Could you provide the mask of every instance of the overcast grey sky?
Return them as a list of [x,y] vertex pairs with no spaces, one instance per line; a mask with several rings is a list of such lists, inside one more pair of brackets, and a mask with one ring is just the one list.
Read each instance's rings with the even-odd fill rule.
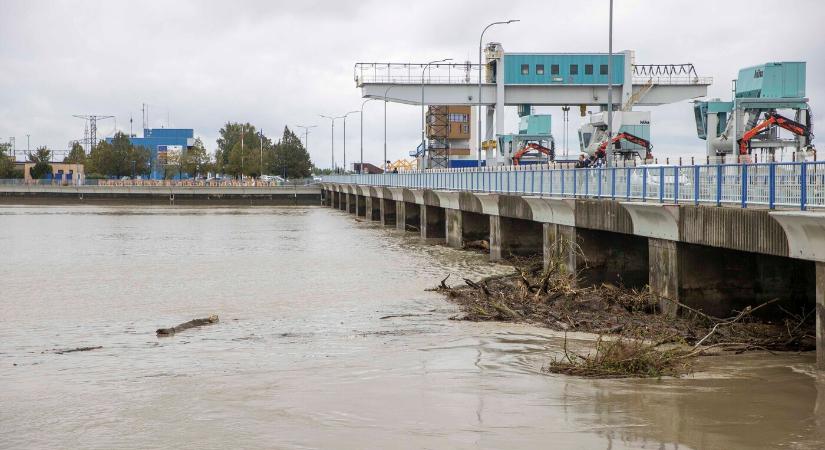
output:
[[[0,141],[16,136],[18,149],[25,148],[27,134],[31,135],[31,148],[42,145],[64,150],[70,140],[83,137],[83,122],[72,114],[109,114],[117,116],[117,129],[129,132],[129,117],[134,117],[136,134],[141,125],[141,102],[150,104],[150,127],[170,126],[193,129],[213,151],[218,130],[227,121],[249,121],[271,136],[279,134],[285,125],[318,124],[308,139],[312,160],[322,167],[329,166],[330,124],[318,114],[340,114],[360,107],[361,99],[352,77],[353,64],[360,61],[416,62],[444,58],[476,61],[479,32],[490,21],[512,18],[521,19],[521,23],[491,29],[484,40],[501,42],[506,51],[553,52],[607,51],[607,0],[589,1],[354,1],[62,1],[0,0]],[[815,0],[687,1],[643,0],[615,0],[614,50],[635,49],[638,63],[694,63],[700,75],[715,77],[708,94],[725,99],[739,68],[770,61],[807,60],[807,94],[811,101],[817,130],[825,135],[825,46],[825,2]],[[703,141],[697,140],[690,102],[652,108],[652,138],[657,155],[703,154]],[[418,106],[389,104],[389,158],[405,157],[418,143],[420,130]],[[382,103],[373,101],[365,109],[365,160],[379,163],[383,149]],[[357,117],[349,116],[347,137],[348,161],[354,161],[359,146]],[[554,116],[554,133],[560,141],[562,129],[560,108],[547,108]],[[99,138],[116,131],[112,120],[99,124]],[[340,163],[341,127],[336,125],[336,154]],[[516,112],[508,110],[508,129],[515,130]],[[571,137],[580,121],[571,110]]]

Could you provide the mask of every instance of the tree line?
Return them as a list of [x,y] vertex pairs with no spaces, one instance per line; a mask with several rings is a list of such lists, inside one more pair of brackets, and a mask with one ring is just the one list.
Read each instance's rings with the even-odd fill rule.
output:
[[[180,153],[169,153],[162,165],[156,160],[154,169],[160,169],[165,178],[180,178],[186,174],[192,177],[204,176],[209,173],[220,173],[235,177],[246,176],[277,175],[287,178],[303,178],[311,175],[313,167],[310,157],[299,137],[286,126],[276,142],[248,123],[230,122],[220,129],[214,158],[206,149],[201,139],[197,138],[192,146]],[[134,145],[127,134],[117,132],[110,141],[102,140],[87,154],[81,145],[75,142],[63,162],[84,165],[85,176],[91,179],[130,176],[148,176],[153,170],[150,149]],[[51,153],[47,147],[41,147],[28,156],[29,161],[35,163],[31,170],[32,178],[39,179],[51,174]],[[9,144],[0,144],[0,178],[23,178],[22,170],[15,169],[14,161],[10,158]]]

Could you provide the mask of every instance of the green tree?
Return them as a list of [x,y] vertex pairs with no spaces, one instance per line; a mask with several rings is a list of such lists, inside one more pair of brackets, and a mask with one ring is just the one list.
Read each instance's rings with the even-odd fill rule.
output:
[[15,165],[11,154],[11,145],[8,143],[0,143],[0,178],[14,178]]
[[51,157],[51,151],[45,146],[41,146],[32,154],[28,155],[29,162],[34,163],[34,166],[30,168],[30,176],[34,179],[40,179],[45,178],[47,174],[52,174],[52,167],[50,163]]
[[271,167],[273,172],[278,174],[287,178],[304,178],[310,176],[312,168],[312,163],[309,155],[298,136],[287,127],[285,126],[282,137],[275,147],[274,155],[274,159]]
[[112,138],[111,143],[104,141],[100,141],[89,154],[86,160],[86,172],[90,174],[98,174],[113,177],[131,176],[134,168],[135,175],[145,175],[149,173],[150,152],[147,148],[134,146],[126,134],[119,132]]
[[210,156],[200,138],[196,138],[194,145],[188,149],[182,158],[182,164],[183,171],[189,174],[193,177],[204,174],[209,171],[211,160]]
[[[267,155],[272,153],[272,141],[257,131],[255,127],[248,123],[228,123],[218,131],[220,135],[217,141],[217,149],[215,155],[215,166],[218,171],[236,176],[243,175],[259,176],[266,167]],[[262,148],[264,156],[264,163],[262,168],[261,159]]]
[[79,164],[85,164],[86,160],[86,155],[84,150],[82,146],[78,142],[74,142],[70,151],[68,155],[64,158],[63,163]]

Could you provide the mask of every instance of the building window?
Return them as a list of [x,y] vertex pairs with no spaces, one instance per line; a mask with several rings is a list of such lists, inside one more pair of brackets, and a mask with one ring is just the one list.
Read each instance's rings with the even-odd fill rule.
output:
[[544,65],[542,64],[537,64],[536,67],[536,75],[544,75],[545,71],[544,70]]
[[469,125],[467,124],[462,124],[461,127],[461,133],[466,134],[470,133],[469,132]]
[[607,75],[608,73],[608,65],[604,64],[601,64],[600,67],[600,75]]
[[557,64],[552,64],[551,67],[551,75],[559,75],[560,71],[560,66]]
[[452,113],[454,114],[449,114],[449,119],[448,117],[449,122],[458,123],[464,123],[468,122],[468,115],[466,114],[460,114]]
[[593,75],[593,65],[591,64],[585,64],[585,75]]
[[522,64],[521,67],[521,75],[529,75],[529,64]]
[[578,65],[574,64],[570,65],[570,75],[578,75]]

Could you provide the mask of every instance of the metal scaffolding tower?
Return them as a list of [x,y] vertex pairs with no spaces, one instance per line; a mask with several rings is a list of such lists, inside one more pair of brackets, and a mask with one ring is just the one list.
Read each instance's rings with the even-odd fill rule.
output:
[[87,123],[87,129],[83,141],[86,146],[87,153],[90,153],[97,143],[97,121],[116,117],[111,115],[73,115],[73,117],[84,119]]
[[427,137],[429,141],[428,148],[429,157],[430,161],[429,168],[448,168],[449,164],[449,122],[448,107],[440,105],[429,105],[427,113]]

